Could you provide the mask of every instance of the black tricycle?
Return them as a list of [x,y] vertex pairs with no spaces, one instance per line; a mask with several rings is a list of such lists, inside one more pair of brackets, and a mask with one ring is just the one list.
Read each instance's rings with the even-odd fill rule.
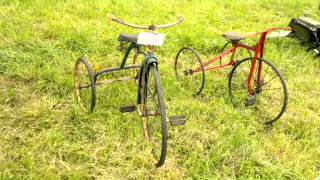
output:
[[[178,115],[167,118],[163,92],[158,71],[158,59],[155,54],[155,46],[161,46],[164,41],[164,35],[157,32],[155,30],[171,27],[180,23],[185,19],[181,16],[176,22],[164,25],[158,25],[142,26],[125,22],[113,16],[108,16],[111,20],[120,24],[133,28],[146,30],[149,32],[142,32],[137,35],[123,34],[119,34],[118,39],[122,48],[124,43],[130,44],[126,50],[121,65],[118,67],[110,68],[94,71],[86,58],[82,57],[77,60],[75,64],[74,79],[75,92],[77,101],[82,109],[93,112],[96,107],[96,89],[98,85],[114,83],[115,82],[132,80],[137,81],[138,89],[138,94],[137,103],[134,105],[130,105],[120,108],[120,112],[132,112],[137,110],[143,121],[143,129],[145,138],[152,147],[152,153],[156,160],[156,167],[162,166],[165,162],[167,150],[167,140],[168,136],[167,129],[167,121],[173,126],[184,125],[185,123],[185,115]],[[113,79],[99,80],[99,76],[118,71],[123,71],[125,70],[131,70],[135,73],[130,77],[124,77]],[[126,65],[128,57],[134,51],[133,61],[133,65]],[[141,65],[137,63],[137,57],[142,56],[144,60]],[[145,46],[146,52],[142,50]]]

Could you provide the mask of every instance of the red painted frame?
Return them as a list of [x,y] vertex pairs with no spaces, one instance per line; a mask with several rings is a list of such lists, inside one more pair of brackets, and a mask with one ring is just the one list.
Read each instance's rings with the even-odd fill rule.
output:
[[[248,91],[249,95],[253,95],[255,93],[252,89],[252,78],[255,72],[255,70],[257,63],[258,57],[263,58],[265,47],[265,43],[267,35],[270,32],[279,30],[292,31],[290,27],[285,27],[283,28],[271,28],[266,30],[262,32],[252,34],[245,36],[245,38],[254,37],[260,35],[260,38],[258,42],[255,46],[249,46],[238,41],[238,42],[232,45],[234,46],[230,48],[221,53],[220,55],[213,58],[209,61],[205,63],[204,64],[205,70],[214,70],[224,68],[230,66],[232,66],[237,62],[233,60],[233,58],[235,53],[238,48],[243,48],[250,51],[254,52],[254,56],[250,71],[248,82]],[[206,67],[209,66],[209,65],[230,54],[232,54],[231,57],[230,62],[222,65],[210,67]],[[258,83],[260,83],[261,79],[262,63],[259,63],[258,72]],[[191,71],[195,72],[200,72],[201,68],[199,67]]]

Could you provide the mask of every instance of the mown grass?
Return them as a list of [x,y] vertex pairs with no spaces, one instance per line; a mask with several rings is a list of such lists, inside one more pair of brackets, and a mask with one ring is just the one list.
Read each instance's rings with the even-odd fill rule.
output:
[[[175,82],[173,66],[175,54],[181,46],[191,46],[198,50],[204,59],[212,56],[211,50],[221,48],[225,41],[220,35],[227,31],[250,32],[262,31],[267,28],[287,26],[291,18],[304,14],[320,19],[317,1],[300,0],[272,1],[267,0],[215,1],[196,1],[124,0],[64,1],[0,0],[0,170],[0,179],[150,179],[272,179],[313,179],[320,175],[320,75],[320,61],[296,40],[284,38],[269,40],[266,56],[285,76],[289,89],[289,103],[287,112],[271,129],[267,129],[257,122],[255,117],[252,113],[233,108],[228,100],[226,71],[206,73],[209,80],[202,97],[190,98]],[[98,98],[97,111],[90,115],[80,112],[74,101],[73,84],[73,69],[75,60],[82,55],[88,57],[91,64],[103,67],[119,65],[121,53],[117,50],[117,35],[122,32],[133,33],[138,31],[111,23],[106,19],[106,14],[113,14],[126,20],[140,24],[165,23],[174,20],[177,14],[183,14],[187,20],[181,25],[162,31],[166,36],[166,44],[159,49],[161,79],[165,92],[167,108],[169,115],[185,113],[188,117],[187,125],[176,128],[169,127],[169,151],[165,166],[156,170],[150,153],[146,148],[142,132],[141,119],[135,114],[120,114],[119,105],[134,103],[136,92],[134,83],[120,84],[98,89]]]

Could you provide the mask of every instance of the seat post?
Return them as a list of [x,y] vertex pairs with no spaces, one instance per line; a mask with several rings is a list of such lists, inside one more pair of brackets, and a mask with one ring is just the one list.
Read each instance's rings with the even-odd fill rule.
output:
[[231,40],[232,45],[235,45],[239,43],[241,41],[239,40]]
[[125,67],[126,62],[132,50],[133,49],[138,47],[136,43],[131,43],[128,48],[123,58],[122,62],[120,66],[121,69]]

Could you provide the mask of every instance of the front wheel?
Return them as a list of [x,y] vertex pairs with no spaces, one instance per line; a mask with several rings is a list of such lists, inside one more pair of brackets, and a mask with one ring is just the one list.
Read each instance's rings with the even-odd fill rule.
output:
[[167,146],[167,130],[166,113],[164,101],[164,97],[161,85],[160,80],[159,74],[155,64],[153,64],[148,67],[147,72],[143,79],[142,90],[143,88],[142,99],[143,97],[142,106],[144,133],[145,137],[148,142],[149,146],[151,146],[151,151],[153,155],[157,162],[155,167],[161,167],[164,163],[166,158]]
[[[248,80],[252,63],[254,58],[247,58],[238,62],[233,68],[229,76],[229,94],[231,98],[232,103],[237,107],[249,107],[253,109],[258,115],[260,120],[265,124],[271,125],[281,117],[285,111],[287,106],[288,100],[288,92],[285,80],[281,73],[269,62],[259,57],[257,62],[255,72],[252,78],[252,91],[254,92],[248,93]],[[258,71],[259,65],[261,68],[261,73],[260,80],[258,80]]]
[[178,51],[175,61],[175,72],[177,81],[189,92],[193,95],[199,95],[201,92],[205,84],[205,70],[202,62],[199,55],[193,49],[188,47],[183,48]]

